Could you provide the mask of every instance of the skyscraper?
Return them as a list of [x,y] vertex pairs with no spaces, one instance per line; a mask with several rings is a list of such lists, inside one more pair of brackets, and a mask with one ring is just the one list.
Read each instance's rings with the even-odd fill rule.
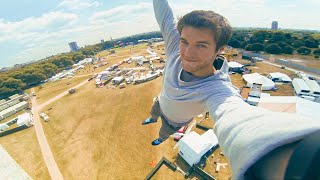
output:
[[80,49],[77,44],[76,42],[71,42],[70,41],[69,46],[72,52],[78,51]]
[[272,30],[277,30],[278,28],[278,22],[277,21],[273,21],[271,27]]

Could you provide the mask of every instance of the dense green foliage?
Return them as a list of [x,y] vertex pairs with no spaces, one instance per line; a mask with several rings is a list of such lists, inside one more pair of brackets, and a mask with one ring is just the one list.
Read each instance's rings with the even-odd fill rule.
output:
[[249,51],[253,51],[257,52],[264,51],[271,54],[289,54],[298,53],[304,55],[309,55],[312,51],[312,49],[319,47],[320,34],[315,32],[309,31],[298,31],[286,30],[288,31],[282,30],[277,31],[271,30],[259,30],[237,29],[234,33],[229,42],[229,45],[235,48],[242,48]]

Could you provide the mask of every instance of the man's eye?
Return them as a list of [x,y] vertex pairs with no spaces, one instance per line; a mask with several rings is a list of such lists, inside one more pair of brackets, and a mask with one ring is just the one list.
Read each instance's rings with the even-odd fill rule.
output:
[[185,41],[181,41],[181,43],[186,45],[189,44]]
[[196,46],[199,48],[206,48],[206,46],[202,44],[197,44]]

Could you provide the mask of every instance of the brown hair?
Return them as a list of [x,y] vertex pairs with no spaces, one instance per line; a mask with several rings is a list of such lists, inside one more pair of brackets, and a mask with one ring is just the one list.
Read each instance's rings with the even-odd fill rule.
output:
[[188,26],[201,29],[209,29],[212,31],[214,38],[215,43],[216,41],[216,51],[218,51],[222,46],[227,45],[227,44],[231,37],[232,33],[232,28],[229,23],[227,19],[220,15],[212,11],[196,10],[187,14],[180,18],[179,19],[177,26],[177,28],[180,34],[180,36],[183,28],[183,27]]

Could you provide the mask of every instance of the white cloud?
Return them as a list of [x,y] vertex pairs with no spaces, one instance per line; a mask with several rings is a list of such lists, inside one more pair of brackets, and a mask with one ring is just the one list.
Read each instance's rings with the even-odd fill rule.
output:
[[297,5],[295,4],[289,4],[287,5],[286,6],[286,7],[293,8],[297,7]]
[[78,19],[78,15],[69,13],[55,12],[51,12],[44,14],[40,17],[33,17],[27,18],[21,21],[16,22],[4,21],[0,21],[0,30],[1,28],[0,37],[0,42],[11,40],[12,41],[16,41],[22,43],[25,41],[32,40],[36,37],[40,35],[45,34],[49,32],[54,32],[71,25]]
[[98,7],[102,5],[103,4],[97,1],[89,1],[85,2],[80,0],[65,0],[61,2],[57,7],[57,8],[62,9],[73,10],[77,10],[84,9],[92,7]]
[[[11,43],[20,48],[18,53],[11,57],[16,63],[31,60],[39,59],[56,53],[69,51],[68,42],[75,41],[81,46],[98,43],[102,39],[117,38],[139,33],[153,31],[159,29],[154,17],[152,3],[141,3],[123,5],[97,12],[92,10],[92,8],[102,5],[96,1],[92,0],[82,1],[84,0],[64,0],[58,6],[59,11],[51,12],[46,13],[39,17],[31,17],[18,22],[12,22],[0,18],[0,45]],[[292,3],[280,4],[274,7],[269,1],[261,0],[202,0],[200,4],[198,0],[179,1],[169,0],[174,12],[175,17],[183,15],[193,10],[199,9],[212,10],[219,13],[227,18],[233,26],[250,27],[270,27],[271,21],[278,20],[280,27],[298,27],[311,29],[320,28],[318,24],[314,23],[316,19],[320,19],[318,11],[313,10],[320,1],[316,0],[307,0],[308,6],[301,2]],[[65,13],[69,10],[78,10],[83,9],[80,11],[69,11],[70,13]],[[307,13],[302,10],[307,8]],[[288,6],[292,8],[288,11]]]
[[89,19],[92,20],[99,20],[109,18],[113,18],[117,16],[122,16],[122,17],[130,15],[131,16],[136,16],[138,12],[139,13],[145,13],[142,11],[147,10],[152,10],[152,4],[150,3],[139,3],[135,5],[126,5],[120,6],[104,11],[97,12],[92,15]]

